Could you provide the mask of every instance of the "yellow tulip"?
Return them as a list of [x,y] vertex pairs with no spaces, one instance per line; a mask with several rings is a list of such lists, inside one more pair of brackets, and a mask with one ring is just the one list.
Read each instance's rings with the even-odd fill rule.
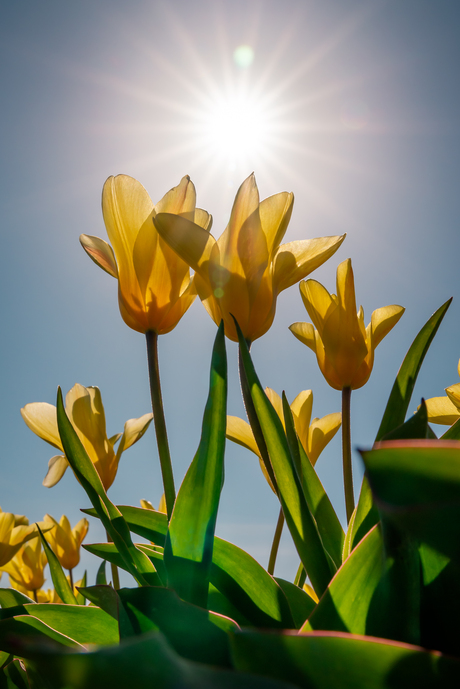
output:
[[[460,382],[445,389],[447,396],[431,398],[426,401],[428,420],[433,423],[447,425],[453,425],[460,417]],[[458,372],[460,376],[460,360],[458,366]]]
[[[293,416],[295,428],[300,441],[312,465],[314,466],[320,454],[337,432],[341,424],[341,413],[333,413],[321,418],[315,418],[311,421],[313,394],[311,390],[306,390],[299,393],[290,406]],[[245,447],[258,455],[262,470],[270,485],[274,489],[261,458],[251,427],[248,423],[239,417],[227,416],[227,425],[226,434],[227,438]],[[264,389],[285,428],[282,399],[275,391],[268,387]]]
[[232,316],[236,318],[245,338],[252,342],[267,332],[273,322],[278,294],[303,278],[333,255],[345,237],[328,237],[280,244],[286,232],[292,211],[294,197],[292,193],[283,192],[270,197],[261,202],[255,179],[253,174],[243,182],[237,193],[228,226],[217,242],[207,229],[189,219],[166,212],[158,213],[154,218],[154,223],[160,235],[195,272],[195,283],[198,294],[209,314],[218,325],[224,319],[226,335],[235,342],[238,338]]
[[64,569],[71,570],[77,566],[80,560],[80,546],[87,533],[89,526],[88,520],[84,518],[79,521],[73,530],[67,517],[63,514],[59,523],[50,515],[46,514],[44,518],[45,521],[54,527],[47,533],[47,540],[57,558]]
[[42,588],[45,580],[44,573],[44,569],[47,564],[47,559],[42,547],[40,538],[35,538],[29,543],[23,545],[10,562],[9,562],[1,568],[9,574],[11,580],[27,591],[36,591]]
[[[123,432],[107,438],[105,416],[100,392],[97,387],[87,387],[77,384],[66,395],[66,412],[88,455],[95,466],[106,490],[111,486],[115,478],[122,453],[140,439],[147,429],[152,419],[152,413],[148,413],[137,419],[130,419],[125,423]],[[42,439],[63,452],[63,448],[58,430],[56,408],[49,403],[30,403],[21,409],[22,417],[29,428]],[[65,455],[56,455],[50,459],[47,474],[43,482],[45,486],[52,487],[61,479],[69,465]],[[116,452],[113,446],[120,441]]]
[[364,313],[362,307],[356,312],[355,288],[351,260],[347,259],[337,267],[337,296],[328,292],[321,284],[314,280],[300,282],[300,290],[303,302],[313,323],[295,323],[289,328],[297,338],[315,352],[320,369],[330,386],[337,390],[361,388],[367,381],[373,368],[374,350],[399,320],[405,309],[400,306],[394,305],[380,308],[372,313],[371,321],[366,328],[364,324]]
[[38,537],[38,531],[35,524],[29,525],[26,517],[5,512],[0,509],[0,567],[4,567],[19,551],[25,542]]
[[83,234],[80,238],[81,244],[92,260],[103,269],[118,280],[118,292],[120,313],[127,326],[141,333],[152,331],[163,335],[173,329],[193,302],[196,296],[193,280],[190,276],[189,266],[175,254],[158,234],[152,222],[157,213],[176,214],[208,230],[213,220],[208,213],[196,207],[196,195],[195,188],[189,177],[183,177],[179,185],[170,190],[155,206],[144,187],[136,180],[126,175],[110,176],[103,186],[102,209],[107,232],[111,245],[99,238]]

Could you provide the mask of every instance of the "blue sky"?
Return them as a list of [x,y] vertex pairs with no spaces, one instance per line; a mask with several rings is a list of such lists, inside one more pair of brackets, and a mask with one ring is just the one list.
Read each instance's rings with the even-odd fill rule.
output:
[[[99,204],[102,185],[110,174],[126,173],[140,180],[156,202],[187,173],[197,186],[198,204],[214,215],[214,236],[223,232],[238,185],[254,170],[262,198],[283,190],[295,193],[294,213],[285,241],[347,232],[347,239],[334,257],[313,275],[334,292],[336,265],[351,256],[358,298],[369,322],[372,310],[394,302],[407,307],[403,319],[378,348],[371,381],[352,396],[353,447],[366,447],[373,441],[395,374],[414,336],[433,311],[451,296],[455,298],[421,372],[412,407],[458,381],[459,336],[458,275],[460,198],[458,190],[460,150],[459,5],[449,0],[390,0],[383,2],[270,0],[171,2],[105,0],[72,2],[18,0],[0,7],[1,155],[0,165],[2,334],[1,349],[2,509],[40,520],[47,511],[58,519],[65,512],[74,524],[89,501],[70,472],[51,490],[41,486],[53,449],[34,436],[23,424],[19,411],[27,402],[55,402],[58,384],[66,391],[76,383],[99,386],[105,403],[109,436],[122,429],[125,420],[150,411],[144,338],[124,325],[118,311],[115,281],[90,262],[77,241],[81,232],[106,237]],[[160,337],[160,364],[176,482],[181,481],[199,440],[215,326],[198,301],[172,334]],[[295,286],[280,296],[274,326],[251,350],[262,382],[293,399],[301,389],[313,389],[317,417],[340,409],[340,395],[326,386],[313,355],[288,332],[290,323],[308,319]],[[228,443],[218,534],[246,548],[266,566],[278,508],[253,456]],[[141,497],[158,504],[162,492],[153,429],[124,456],[110,497],[119,504],[138,504]],[[318,462],[318,470],[342,518],[344,513],[341,485],[340,441],[337,437]],[[235,137],[228,123],[216,123],[216,113],[244,106],[256,123]],[[236,366],[236,346],[229,342],[230,381],[229,414],[243,415]],[[283,539],[277,574],[292,578],[299,562],[288,536]],[[254,59],[247,68],[236,65],[233,51],[242,44],[252,47]],[[94,521],[87,539],[90,543],[104,538]],[[96,561],[85,555],[84,564],[94,573]],[[362,467],[355,452],[357,486]]]

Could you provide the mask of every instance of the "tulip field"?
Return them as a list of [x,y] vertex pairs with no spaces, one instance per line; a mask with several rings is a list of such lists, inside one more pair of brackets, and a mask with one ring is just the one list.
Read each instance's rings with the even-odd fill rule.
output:
[[[120,315],[127,326],[146,337],[152,412],[127,420],[120,432],[108,438],[100,389],[77,384],[68,391],[59,389],[55,405],[31,401],[20,410],[27,428],[59,453],[50,458],[43,485],[54,488],[68,469],[93,505],[76,525],[47,514],[41,522],[30,525],[27,516],[0,512],[0,688],[15,689],[138,689],[342,689],[459,688],[460,676],[460,382],[450,386],[443,397],[415,400],[411,396],[421,367],[449,307],[450,299],[421,323],[400,363],[373,445],[360,451],[366,471],[358,494],[353,491],[351,396],[371,378],[376,351],[404,314],[402,305],[378,306],[367,320],[358,299],[365,285],[355,284],[351,258],[337,265],[336,294],[310,276],[346,242],[346,235],[282,242],[293,211],[293,193],[281,192],[261,201],[254,174],[243,181],[236,194],[227,227],[217,240],[212,233],[212,215],[196,206],[196,189],[187,175],[155,205],[141,183],[125,174],[107,178],[102,192],[102,210],[108,240],[82,233],[79,240],[88,257],[117,282]],[[160,379],[158,338],[174,329],[197,297],[217,326],[209,371],[209,390],[198,449],[190,448],[190,465],[181,485],[175,485]],[[239,546],[214,535],[225,474],[226,442],[236,442],[258,457],[262,473],[280,504],[267,570]],[[250,345],[268,332],[275,318],[278,294],[297,285],[305,309],[289,330],[307,348],[301,353],[320,369],[326,384],[341,393],[342,412],[314,418],[312,390],[303,390],[292,400],[263,385]],[[158,509],[144,499],[137,505],[114,504],[106,492],[114,483],[122,454],[142,439],[151,423],[155,430],[164,493]],[[338,432],[342,437],[343,495],[347,523],[341,523],[314,467],[321,453]],[[240,383],[247,419],[227,414],[227,338],[238,344]],[[289,533],[298,555],[299,568],[290,581],[274,575],[282,532]],[[76,581],[73,573],[83,548],[95,557],[97,575]],[[88,542],[88,517],[101,521],[107,537],[103,543]],[[48,566],[52,584],[45,588],[44,567]],[[130,583],[120,586],[120,571]]]

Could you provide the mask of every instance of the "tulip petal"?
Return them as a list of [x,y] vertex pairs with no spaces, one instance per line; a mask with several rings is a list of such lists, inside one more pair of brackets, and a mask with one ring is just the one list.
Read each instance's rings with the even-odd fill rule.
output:
[[333,255],[341,245],[345,238],[346,234],[339,236],[333,236],[317,238],[309,240],[298,240],[281,245],[275,254],[274,283],[275,293],[277,294],[303,279],[321,265]]
[[250,425],[244,420],[234,416],[227,415],[226,436],[227,438],[251,451],[258,456],[260,454]]
[[176,299],[164,316],[158,324],[156,330],[158,334],[166,334],[172,330],[190,307],[196,298],[197,292],[194,278],[192,278],[184,292]]
[[204,210],[200,208],[196,208],[195,213],[194,222],[201,227],[209,232],[211,230],[213,219],[211,214]]
[[172,249],[194,270],[199,273],[202,272],[203,265],[207,264],[210,258],[212,249],[215,244],[215,240],[209,232],[198,225],[182,217],[168,213],[160,213],[155,216],[154,221],[155,226],[159,234]]
[[392,305],[390,306],[382,307],[374,311],[371,318],[373,345],[375,348],[397,323],[405,311],[405,308],[398,305]]
[[0,513],[0,543],[7,542],[11,539],[9,537],[15,525],[15,519],[14,514],[5,512]]
[[294,194],[286,192],[281,192],[265,199],[260,203],[259,210],[261,225],[267,240],[268,251],[270,255],[271,260],[285,234],[291,217],[294,199]]
[[79,239],[83,248],[92,260],[101,268],[106,272],[115,278],[118,278],[118,270],[113,250],[109,243],[98,237],[84,234],[81,234]]
[[324,322],[332,312],[337,310],[337,304],[333,297],[323,285],[315,280],[310,279],[300,283],[299,287],[303,303],[315,327],[318,331],[321,337],[323,332]]
[[311,424],[310,429],[309,440],[307,454],[313,466],[314,466],[320,454],[337,432],[341,425],[341,420],[342,418],[340,413],[332,413],[320,419],[315,418]]
[[290,407],[293,414],[295,427],[301,443],[308,454],[307,446],[313,401],[313,394],[311,390],[304,390],[298,394],[291,404]]
[[281,397],[272,389],[266,386],[265,391],[267,396],[275,410],[283,425],[285,428],[285,422],[284,418],[283,405]]
[[445,397],[435,397],[426,400],[426,404],[428,417],[428,421],[432,423],[447,425],[451,425],[457,421],[460,417],[460,411],[448,397],[444,396]]
[[66,395],[66,411],[78,433],[81,440],[93,463],[105,457],[109,449],[106,428],[105,414],[100,391],[98,387],[85,387],[76,383]]
[[159,202],[155,206],[155,215],[159,213],[169,213],[179,215],[193,222],[194,220],[196,201],[196,192],[195,187],[189,176],[184,176],[178,185],[167,192]]
[[64,455],[57,455],[52,457],[49,461],[48,466],[48,471],[43,481],[43,485],[49,488],[54,486],[60,481],[69,465],[67,460]]
[[28,427],[38,436],[53,446],[62,451],[63,449],[58,430],[57,421],[56,410],[55,406],[45,403],[28,403],[21,410],[21,414]]
[[455,406],[460,414],[460,383],[449,387],[446,390],[447,395],[450,400]]
[[153,414],[150,412],[138,418],[129,419],[125,422],[123,434],[117,452],[117,464],[122,453],[138,441],[146,432],[153,418]]
[[290,331],[294,334],[294,336],[304,344],[309,347],[312,351],[316,353],[316,342],[315,329],[312,324],[304,322],[297,322],[289,326]]

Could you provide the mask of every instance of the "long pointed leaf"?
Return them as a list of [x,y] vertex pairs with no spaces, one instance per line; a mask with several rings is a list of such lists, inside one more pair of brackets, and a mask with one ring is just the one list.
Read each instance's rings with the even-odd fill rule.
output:
[[216,337],[212,355],[209,394],[204,414],[201,438],[198,450],[184,479],[177,496],[166,539],[164,559],[168,575],[168,586],[174,589],[182,599],[206,608],[209,583],[209,571],[211,565],[215,527],[220,497],[224,479],[224,463],[227,391],[227,366],[224,327],[222,321]]
[[66,604],[77,604],[77,600],[59,561],[46,540],[37,523],[37,527],[47,558],[54,587],[61,600]]

